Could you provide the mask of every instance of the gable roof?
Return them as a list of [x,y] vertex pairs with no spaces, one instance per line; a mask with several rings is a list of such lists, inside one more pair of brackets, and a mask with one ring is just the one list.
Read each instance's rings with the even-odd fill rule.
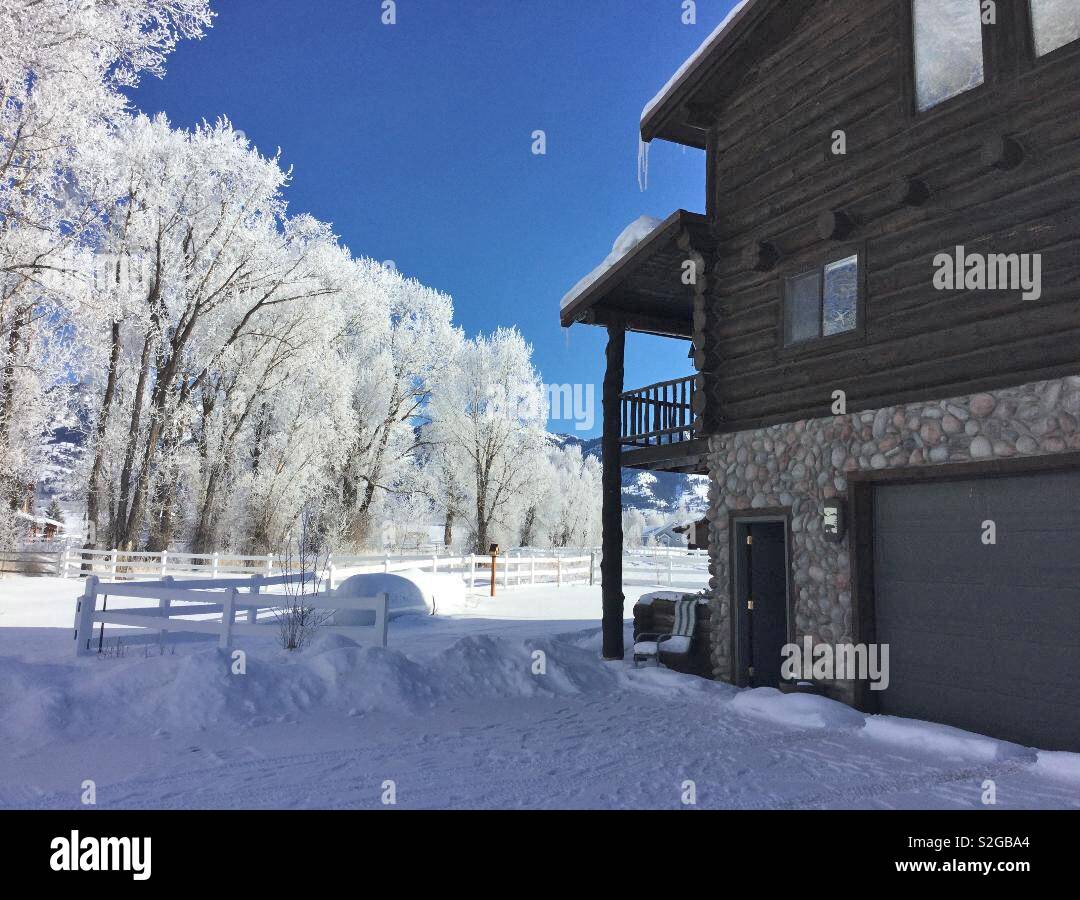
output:
[[753,58],[767,51],[790,33],[814,0],[739,0],[730,12],[705,41],[683,64],[655,97],[644,107],[640,123],[641,137],[646,143],[658,138],[701,149],[705,148],[717,96],[730,92]]

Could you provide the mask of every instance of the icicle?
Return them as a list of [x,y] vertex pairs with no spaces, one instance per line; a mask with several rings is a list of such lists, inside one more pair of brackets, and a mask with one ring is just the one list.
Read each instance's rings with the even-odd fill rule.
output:
[[650,144],[639,137],[638,158],[638,183],[640,192],[646,192],[648,185],[649,153]]

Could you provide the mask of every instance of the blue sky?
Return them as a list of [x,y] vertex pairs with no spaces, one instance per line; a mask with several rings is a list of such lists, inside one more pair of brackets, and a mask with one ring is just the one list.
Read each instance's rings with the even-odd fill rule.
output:
[[[165,80],[147,79],[132,97],[146,113],[165,112],[178,128],[225,114],[265,153],[281,146],[285,163],[294,167],[289,209],[330,221],[354,254],[394,260],[401,271],[454,296],[457,320],[470,334],[515,324],[535,347],[535,361],[546,382],[597,385],[603,377],[603,331],[578,325],[567,334],[558,324],[558,301],[573,284],[603,259],[620,230],[643,213],[663,217],[678,208],[704,209],[704,154],[658,141],[652,147],[649,189],[641,194],[636,179],[637,125],[641,109],[732,7],[732,0],[698,0],[698,25],[683,25],[681,0],[399,0],[397,25],[381,25],[380,0],[218,0],[216,24],[203,41],[182,43],[170,59]],[[628,343],[627,388],[690,373],[685,343],[631,335]],[[531,133],[540,128],[549,136],[547,156],[531,154]],[[556,430],[573,430],[570,422],[552,422]]]

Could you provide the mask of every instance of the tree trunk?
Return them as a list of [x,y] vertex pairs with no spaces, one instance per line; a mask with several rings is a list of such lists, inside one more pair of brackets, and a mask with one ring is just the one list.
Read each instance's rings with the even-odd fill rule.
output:
[[121,326],[119,321],[113,321],[111,327],[111,349],[105,390],[96,430],[96,443],[94,459],[90,473],[87,498],[87,515],[88,533],[86,549],[97,549],[99,545],[101,493],[101,475],[104,464],[104,441],[116,387],[118,364],[121,346]]
[[132,411],[132,428],[127,443],[120,481],[119,502],[113,525],[113,547],[119,547],[125,536],[124,532],[129,511],[129,499],[132,473],[140,435],[142,410],[149,370],[150,359],[153,341],[151,335],[146,334],[140,360],[140,367]]

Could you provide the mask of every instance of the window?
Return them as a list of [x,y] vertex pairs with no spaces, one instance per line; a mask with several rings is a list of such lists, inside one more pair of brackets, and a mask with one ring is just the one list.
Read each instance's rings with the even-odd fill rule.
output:
[[1075,0],[1030,0],[1035,50],[1037,56],[1042,56],[1080,38],[1080,4]]
[[786,280],[784,291],[785,326],[785,345],[792,345],[856,330],[858,320],[859,264],[858,254],[826,264],[823,268],[800,274]]
[[[919,111],[924,111],[982,84],[985,79],[981,6],[979,0],[913,0],[913,12],[916,102]],[[1076,0],[1060,0],[1060,5],[1074,4]]]

